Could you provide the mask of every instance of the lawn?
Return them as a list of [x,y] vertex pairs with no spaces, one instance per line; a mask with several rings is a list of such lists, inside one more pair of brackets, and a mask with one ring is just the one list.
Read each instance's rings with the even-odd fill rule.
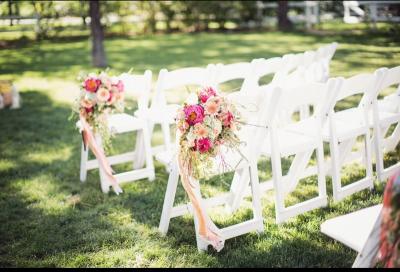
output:
[[[383,186],[376,182],[376,190],[360,192],[337,203],[333,203],[331,184],[328,177],[329,205],[297,217],[278,227],[274,222],[273,192],[266,193],[262,199],[265,232],[260,235],[252,233],[226,241],[224,251],[217,253],[211,250],[206,254],[197,252],[192,216],[172,219],[168,235],[162,238],[157,231],[168,175],[163,166],[156,163],[156,181],[143,180],[123,185],[123,195],[103,194],[100,190],[97,170],[90,171],[86,184],[79,181],[80,145],[81,138],[73,123],[68,121],[71,103],[77,93],[75,79],[79,72],[93,70],[90,66],[90,42],[87,38],[70,41],[46,41],[18,45],[12,48],[0,50],[0,78],[14,79],[21,92],[24,106],[18,110],[0,110],[0,267],[179,267],[350,267],[356,256],[355,252],[320,233],[319,226],[324,220],[381,202]],[[392,67],[400,64],[400,42],[386,32],[370,33],[366,31],[340,33],[319,31],[319,33],[289,32],[180,34],[110,38],[105,43],[108,61],[112,71],[121,72],[132,68],[137,72],[152,69],[155,78],[161,67],[170,69],[188,66],[202,66],[217,62],[230,63],[263,57],[268,58],[313,49],[330,42],[337,41],[339,46],[331,65],[331,75],[348,77],[361,72],[371,72],[382,66]],[[251,216],[250,201],[246,200],[238,212],[231,216],[220,207],[210,213],[218,226],[224,226],[243,221]],[[208,196],[229,189],[231,174],[203,182],[204,194]],[[289,201],[295,201],[315,192],[315,178],[303,182],[298,190],[291,194]],[[127,134],[115,139],[114,152],[133,146],[133,135]],[[343,178],[347,184],[364,173],[355,166],[344,169]],[[269,161],[260,161],[260,179],[271,177]],[[387,164],[400,159],[398,152],[386,157]],[[179,187],[178,202],[188,201],[183,190]],[[129,169],[129,164],[114,168],[118,171]],[[160,142],[160,133],[155,134],[153,141]]]

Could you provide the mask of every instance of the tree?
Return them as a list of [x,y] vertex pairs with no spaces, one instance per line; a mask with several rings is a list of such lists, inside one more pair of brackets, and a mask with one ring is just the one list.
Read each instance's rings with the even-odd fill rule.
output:
[[290,30],[293,26],[292,22],[289,19],[287,13],[288,15],[288,1],[278,1],[278,9],[277,13],[278,19],[278,27],[279,29],[284,31],[286,30]]
[[93,66],[98,67],[106,67],[107,65],[105,53],[103,44],[104,36],[103,28],[100,21],[101,17],[100,10],[100,2],[95,0],[91,0],[89,8],[89,14],[91,18],[91,25],[92,47],[92,60]]

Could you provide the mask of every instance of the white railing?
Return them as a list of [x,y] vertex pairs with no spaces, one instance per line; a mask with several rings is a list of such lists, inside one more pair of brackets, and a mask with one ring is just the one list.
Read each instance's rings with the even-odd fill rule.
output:
[[[400,1],[343,1],[344,11],[344,17],[343,19],[345,23],[356,23],[360,22],[364,20],[370,20],[373,24],[374,27],[376,27],[376,22],[400,22],[400,16],[392,16],[388,15],[384,16],[378,14],[378,8],[385,7],[392,5],[400,5]],[[368,9],[368,18],[367,18],[365,10]],[[363,9],[359,6],[364,6],[364,9]],[[353,16],[351,13],[352,11],[354,14]]]

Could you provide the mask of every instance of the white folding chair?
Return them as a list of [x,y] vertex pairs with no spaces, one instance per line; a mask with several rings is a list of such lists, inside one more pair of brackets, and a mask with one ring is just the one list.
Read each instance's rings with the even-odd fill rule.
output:
[[[282,57],[276,57],[268,59],[261,58],[257,59],[253,59],[250,64],[250,72],[244,80],[241,91],[245,93],[253,93],[259,90],[261,86],[265,87],[268,86],[272,90],[272,84],[275,80],[276,74],[281,71],[284,63]],[[260,85],[260,81],[261,81],[263,77],[267,76],[272,75],[272,79],[269,83]]]
[[[107,157],[108,162],[112,165],[129,162],[132,162],[134,170],[116,174],[115,177],[119,183],[123,183],[140,179],[147,178],[151,181],[154,180],[155,176],[153,161],[151,150],[149,129],[146,119],[136,117],[127,113],[110,114],[108,121],[109,128],[113,133],[118,134],[132,132],[137,132],[136,142],[134,151]],[[143,75],[122,74],[119,78],[124,82],[126,96],[133,95],[140,95],[138,102],[139,110],[147,107],[149,94],[151,89],[152,75],[151,71],[147,70]],[[86,179],[88,170],[99,168],[98,159],[88,160],[88,149],[85,150],[82,143],[80,175],[80,179],[83,183]],[[104,193],[108,192],[111,185],[107,181],[103,172],[100,167],[99,172],[100,174],[101,188]],[[100,137],[96,135],[96,140],[99,146],[103,145]],[[143,157],[146,165],[143,168]]]
[[[336,103],[345,99],[355,98],[355,95],[363,95],[358,106],[341,110],[330,114],[329,126],[325,127],[324,132],[324,141],[329,143],[330,149],[331,165],[328,169],[328,174],[332,175],[333,191],[333,197],[336,202],[349,195],[367,188],[373,189],[372,154],[370,129],[372,125],[370,118],[372,110],[373,103],[379,83],[383,76],[382,70],[378,70],[373,74],[362,74],[354,76],[345,80],[338,94]],[[367,173],[364,177],[345,186],[341,185],[341,170],[342,166],[361,159]],[[364,137],[364,145],[356,151],[352,151],[358,137]]]
[[356,251],[358,254],[356,259],[352,267],[355,268],[370,268],[374,266],[376,257],[379,249],[379,243],[380,227],[382,220],[382,203],[371,207],[362,209],[345,215],[340,216],[327,220],[323,223],[322,223],[320,228],[322,233],[340,242]]
[[[343,79],[332,79],[325,83],[308,83],[304,82],[293,88],[285,89],[278,87],[278,91],[282,92],[281,102],[278,108],[288,110],[293,113],[298,110],[298,106],[304,103],[314,105],[314,112],[310,117],[290,124],[281,124],[279,116],[275,117],[274,126],[270,128],[270,133],[265,135],[265,138],[261,146],[261,154],[271,158],[273,180],[260,183],[260,187],[262,192],[275,188],[275,214],[277,223],[281,223],[297,215],[319,207],[326,206],[327,202],[325,178],[322,133],[322,128],[328,120],[327,114],[333,109],[335,98],[337,91]],[[318,196],[291,206],[286,207],[284,201],[286,196],[291,192],[295,190],[300,180],[309,176],[315,175],[315,170],[311,171],[312,167],[308,164],[315,150],[316,151],[318,183]],[[239,206],[242,199],[248,192],[246,179],[235,188],[231,188],[233,208],[235,209]],[[281,163],[281,159],[290,156],[294,156],[287,174],[283,176]]]
[[322,61],[323,68],[323,72],[320,76],[320,79],[322,82],[327,80],[329,78],[330,74],[330,63],[335,53],[338,46],[338,43],[334,42],[332,43],[327,45],[319,48],[316,53],[316,57],[315,60],[318,61]]
[[[270,97],[262,96],[257,96],[253,103],[260,103],[269,100],[268,107],[264,108],[260,112],[257,122],[253,123],[254,126],[244,127],[241,131],[240,137],[245,144],[240,146],[241,152],[245,158],[236,151],[224,149],[223,157],[229,166],[236,166],[235,169],[222,169],[219,167],[220,163],[217,158],[215,161],[215,168],[220,173],[232,171],[238,172],[239,171],[247,173],[250,179],[253,214],[253,218],[244,222],[221,229],[222,237],[226,240],[252,231],[263,232],[264,228],[263,224],[262,211],[260,199],[260,192],[257,169],[257,159],[259,151],[258,144],[262,139],[265,132],[276,111],[279,98],[279,92],[273,92]],[[181,216],[189,212],[193,213],[191,204],[189,203],[174,207],[174,201],[179,179],[179,172],[176,154],[169,152],[156,154],[156,159],[170,168],[170,171],[167,188],[165,195],[162,213],[159,228],[160,232],[165,235],[168,230],[170,219],[176,217]],[[226,204],[228,193],[205,200],[205,205],[209,208],[214,206]],[[233,101],[242,101],[250,98],[236,92],[230,95]],[[208,245],[201,243],[197,236],[197,245],[199,250],[206,250]]]
[[251,64],[248,62],[237,62],[239,63],[225,64],[219,63],[210,68],[215,70],[211,73],[213,78],[212,81],[212,86],[219,90],[222,89],[220,85],[234,80],[243,80],[242,85],[230,91],[237,91],[242,89],[243,83],[249,76],[251,72]]
[[150,108],[143,111],[138,111],[134,114],[138,116],[142,116],[148,119],[151,135],[153,132],[155,124],[161,125],[163,136],[163,144],[161,145],[152,147],[153,155],[161,151],[170,150],[173,146],[171,139],[170,125],[175,123],[174,119],[179,105],[175,104],[169,104],[167,101],[167,92],[180,87],[195,86],[205,87],[211,85],[211,80],[210,69],[195,67],[188,67],[169,71],[166,69],[162,69],[159,74],[155,88],[155,92],[151,102]]
[[[384,181],[387,177],[391,175],[400,168],[400,162],[397,163],[389,167],[384,166],[383,154],[390,151],[395,151],[400,141],[400,66],[385,70],[385,75],[378,89],[378,93],[393,85],[397,85],[397,89],[396,93],[386,96],[382,99],[374,100],[373,113],[373,126],[374,130],[373,139],[375,150],[376,169],[379,180]],[[394,126],[393,131],[390,131],[391,126]]]

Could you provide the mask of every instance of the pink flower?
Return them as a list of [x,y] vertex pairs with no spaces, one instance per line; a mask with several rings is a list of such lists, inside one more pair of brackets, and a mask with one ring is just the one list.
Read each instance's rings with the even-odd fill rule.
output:
[[202,103],[206,103],[208,99],[212,96],[215,96],[216,94],[215,90],[211,87],[209,87],[204,89],[200,92],[199,97],[199,98]]
[[230,127],[231,124],[234,119],[234,118],[233,114],[229,111],[223,115],[222,118],[223,125],[226,127]]
[[217,113],[222,100],[217,97],[213,97],[212,99],[208,99],[207,104],[206,102],[205,109],[207,114],[211,114],[212,115]]
[[124,90],[124,85],[122,81],[120,79],[116,85],[115,85],[117,88],[119,92],[123,92]]
[[97,93],[97,95],[96,95],[98,100],[102,102],[107,102],[110,97],[110,93],[107,89],[103,88],[100,88]]
[[198,136],[202,138],[204,138],[208,136],[208,132],[206,128],[202,124],[198,123],[194,126],[194,133]]
[[183,133],[189,128],[189,124],[185,121],[181,122],[178,126],[178,127],[181,133]]
[[190,124],[188,125],[194,125],[203,121],[204,117],[204,110],[202,106],[198,105],[189,105],[184,108],[184,109],[186,121]]
[[84,85],[85,89],[89,92],[95,93],[98,89],[101,83],[101,80],[93,78],[89,78],[85,80]]
[[116,100],[116,95],[111,92],[110,91],[110,95],[108,100],[107,101],[109,105],[112,105]]
[[209,151],[212,147],[212,143],[210,139],[208,138],[200,138],[202,139],[195,140],[195,149],[201,153],[205,153]]
[[206,88],[205,90],[209,96],[216,96],[216,91],[211,87]]
[[85,108],[92,108],[95,104],[95,102],[88,99],[83,99],[82,101],[81,99],[80,105]]

